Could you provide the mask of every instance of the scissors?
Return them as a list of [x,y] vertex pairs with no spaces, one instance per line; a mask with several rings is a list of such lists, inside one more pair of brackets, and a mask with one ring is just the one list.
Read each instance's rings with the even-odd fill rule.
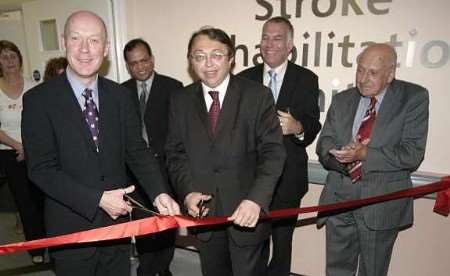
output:
[[198,219],[202,218],[206,216],[205,214],[206,208],[207,210],[206,204],[215,196],[211,195],[211,198],[207,200],[205,200],[202,198],[197,205],[198,209],[199,207],[199,212],[197,217]]
[[164,216],[159,213],[154,211],[153,211],[146,207],[138,201],[134,199],[130,196],[128,194],[124,194],[124,198],[126,199],[133,204],[135,205],[130,206],[135,209],[139,209],[145,212],[153,214],[153,215],[162,216]]

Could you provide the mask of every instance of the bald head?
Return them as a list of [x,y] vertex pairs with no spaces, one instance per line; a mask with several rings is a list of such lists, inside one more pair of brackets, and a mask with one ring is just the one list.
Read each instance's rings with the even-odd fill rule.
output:
[[68,73],[72,74],[87,86],[95,80],[100,67],[101,67],[103,60],[107,55],[109,50],[109,43],[107,40],[106,30],[104,21],[97,15],[89,11],[78,11],[69,16],[66,22],[64,31],[63,42],[66,51],[66,55],[68,62]]
[[387,67],[393,67],[395,71],[395,69],[397,61],[397,55],[394,48],[391,46],[387,44],[383,43],[376,43],[369,46],[360,53],[357,59],[357,60],[359,64],[360,59],[363,58],[368,57],[372,57],[379,60],[380,63]]
[[357,61],[356,84],[361,95],[363,96],[370,97],[375,96],[383,92],[395,77],[395,70],[397,61],[397,57],[394,48],[387,44],[374,44],[369,46],[358,56]]
[[101,27],[103,35],[105,40],[107,39],[107,31],[106,26],[102,18],[100,17],[96,14],[90,11],[83,10],[79,11],[78,11],[71,14],[66,21],[64,28],[64,36],[66,39],[70,31],[71,26],[73,22],[82,21],[97,22],[94,24],[98,24]]

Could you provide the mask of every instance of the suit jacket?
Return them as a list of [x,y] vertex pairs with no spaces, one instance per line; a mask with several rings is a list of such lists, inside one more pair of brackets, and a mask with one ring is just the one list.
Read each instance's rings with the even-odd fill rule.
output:
[[[109,80],[98,76],[99,118],[99,153],[97,151],[77,100],[65,74],[31,89],[23,98],[22,134],[28,167],[29,178],[46,194],[45,207],[46,228],[48,236],[52,236],[109,225],[124,221],[120,219],[113,221],[98,205],[104,191],[125,187],[127,185],[125,164],[128,164],[151,199],[166,191],[157,162],[147,148],[141,136],[140,119],[134,110],[131,98],[124,88]],[[75,247],[71,245],[70,250],[58,249],[53,256],[64,258],[86,258],[95,252],[95,248],[91,244]]]
[[[182,83],[170,77],[158,74],[154,71],[154,77],[147,102],[144,117],[144,122],[146,126],[147,133],[149,140],[149,148],[153,151],[155,158],[160,162],[161,171],[165,181],[168,185],[167,169],[166,171],[164,146],[167,138],[168,119],[170,95],[183,87]],[[134,109],[141,115],[137,83],[135,79],[130,79],[122,84],[133,99]],[[146,196],[142,189],[136,189],[136,191],[132,196],[149,208],[153,209],[153,206]],[[133,217],[136,219],[148,217],[153,215],[140,211],[133,212]],[[135,177],[128,171],[132,183],[136,182]],[[167,185],[167,189],[171,190],[171,186]]]
[[[320,198],[320,204],[337,202],[336,193],[341,185],[360,185],[360,194],[361,198],[403,190],[412,186],[410,174],[417,169],[424,157],[428,127],[428,108],[429,102],[427,89],[417,85],[395,79],[388,87],[378,112],[371,134],[367,157],[362,163],[362,177],[357,183],[351,184],[351,180],[344,166],[338,162],[328,151],[333,148],[338,148],[352,141],[352,126],[360,98],[357,88],[352,88],[334,96],[322,131],[319,137],[316,150],[322,165],[329,171],[324,189]],[[413,203],[412,198],[405,198],[361,207],[365,222],[369,228],[376,230],[392,229],[408,225],[413,222]],[[319,220],[319,226],[325,222],[326,218]]]
[[[149,143],[154,152],[159,156],[164,156],[164,147],[167,135],[169,102],[171,93],[183,87],[182,83],[172,78],[155,73],[144,116],[144,121],[149,139]],[[130,79],[121,84],[126,87],[132,95],[133,101],[137,110],[140,112],[138,92],[137,84],[135,79]]]
[[[285,152],[282,142],[282,135],[280,126],[274,110],[273,99],[268,89],[254,82],[240,77],[230,76],[230,80],[217,123],[214,138],[208,134],[208,114],[200,81],[186,87],[172,98],[169,115],[169,131],[166,149],[169,173],[171,177],[173,186],[181,201],[191,192],[200,192],[215,196],[208,205],[210,209],[210,215],[231,215],[243,199],[248,199],[254,201],[267,213],[277,180],[281,173],[285,158]],[[232,226],[230,232],[236,243],[240,245],[256,244],[269,237],[271,227],[266,223],[259,223],[257,227],[250,230]],[[208,239],[211,235],[208,232],[197,236],[201,239]],[[216,205],[219,198],[221,205]]]
[[[308,173],[307,169],[308,161],[308,156],[305,149],[308,145],[312,143],[322,126],[319,121],[320,113],[318,105],[318,77],[311,71],[307,69],[288,61],[287,67],[276,105],[276,110],[289,111],[295,119],[301,122],[304,128],[304,141],[298,139],[293,135],[289,135],[283,136],[283,140],[287,153],[287,157],[284,169],[275,192],[273,207],[278,208],[287,204],[290,207],[298,206],[300,200],[308,190]],[[242,71],[239,75],[251,79],[263,84],[263,64]]]

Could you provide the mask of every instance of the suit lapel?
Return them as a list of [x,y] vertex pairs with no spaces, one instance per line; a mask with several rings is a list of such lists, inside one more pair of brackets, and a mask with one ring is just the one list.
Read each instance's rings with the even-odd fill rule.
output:
[[96,147],[83,114],[77,99],[71,86],[69,82],[65,76],[64,82],[61,86],[63,91],[60,93],[55,93],[55,95],[60,95],[62,104],[60,106],[64,108],[61,114],[65,114],[70,122],[74,124],[74,125],[80,132],[86,141],[89,147],[90,147],[95,151]]
[[129,84],[130,89],[134,96],[133,98],[133,102],[138,110],[139,110],[139,98],[138,94],[137,81],[134,79],[132,79]]
[[232,128],[234,127],[238,114],[240,102],[240,98],[241,94],[238,85],[234,79],[234,76],[231,75],[229,84],[227,90],[219,115],[218,121],[216,127],[214,139],[216,137],[220,137],[222,132],[225,131],[225,127],[228,122],[228,126]]
[[360,99],[360,95],[356,87],[355,87],[350,96],[347,102],[344,103],[346,106],[338,110],[347,110],[350,112],[344,112],[341,117],[342,123],[344,127],[343,132],[344,130],[344,141],[346,141],[346,143],[353,141],[353,132],[352,134],[354,119],[356,114]]
[[389,121],[390,121],[395,111],[395,104],[399,101],[395,100],[396,92],[395,81],[389,85],[383,99],[383,100],[376,116],[375,122],[371,134],[371,140],[375,143],[380,140],[385,128],[385,126],[389,125]]
[[287,107],[290,105],[289,100],[289,96],[291,91],[296,89],[295,88],[296,82],[294,73],[292,66],[293,65],[288,62],[284,78],[283,79],[277,101],[276,103],[277,109],[279,109],[283,107]]
[[208,117],[208,112],[206,108],[206,105],[201,84],[201,83],[202,82],[198,81],[193,88],[194,92],[193,94],[194,110],[202,123],[203,127],[204,127],[205,133],[208,133],[208,124],[209,126]]
[[154,75],[155,73],[153,80],[152,85],[149,91],[149,96],[147,102],[146,101],[145,117],[149,116],[151,105],[159,98],[161,97],[157,94],[159,94],[161,90],[159,78],[155,71]]
[[98,93],[100,109],[99,110],[99,151],[104,151],[106,146],[105,141],[106,141],[105,137],[112,136],[112,134],[108,133],[108,130],[113,130],[118,123],[114,121],[118,118],[112,115],[116,112],[113,97],[107,89],[103,81],[99,76],[98,81]]
[[259,83],[263,84],[263,78],[264,68],[263,64],[256,66],[255,69],[255,74],[253,79]]

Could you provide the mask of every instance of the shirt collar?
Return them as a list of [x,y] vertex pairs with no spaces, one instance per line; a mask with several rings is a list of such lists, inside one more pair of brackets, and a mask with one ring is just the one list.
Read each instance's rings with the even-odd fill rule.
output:
[[275,68],[271,68],[268,64],[264,63],[264,75],[268,74],[269,70],[274,70],[278,77],[279,76],[284,76],[285,73],[287,68],[288,60],[286,59],[282,64]]
[[78,98],[82,97],[82,94],[86,88],[88,88],[92,90],[92,94],[94,98],[98,98],[97,92],[98,90],[98,74],[95,75],[95,79],[94,80],[90,85],[86,87],[75,75],[70,68],[68,66],[66,72],[67,78],[74,92],[76,97]]
[[147,91],[150,91],[154,78],[155,74],[155,72],[152,72],[149,78],[143,81],[137,80],[136,81],[138,89],[138,91],[142,92],[141,91],[142,89],[142,83],[146,82]]
[[219,93],[219,97],[222,98],[225,96],[226,92],[229,82],[230,78],[230,74],[228,74],[221,84],[214,88],[211,88],[206,85],[202,82],[202,87],[204,95],[209,95],[208,92],[211,91],[218,91]]
[[[376,104],[377,106],[381,105],[382,102],[389,86],[389,85],[387,86],[383,89],[381,93],[377,94],[375,97],[377,101],[376,100]],[[370,98],[372,97],[368,96],[363,96],[361,97],[365,99],[365,101],[370,102]]]

